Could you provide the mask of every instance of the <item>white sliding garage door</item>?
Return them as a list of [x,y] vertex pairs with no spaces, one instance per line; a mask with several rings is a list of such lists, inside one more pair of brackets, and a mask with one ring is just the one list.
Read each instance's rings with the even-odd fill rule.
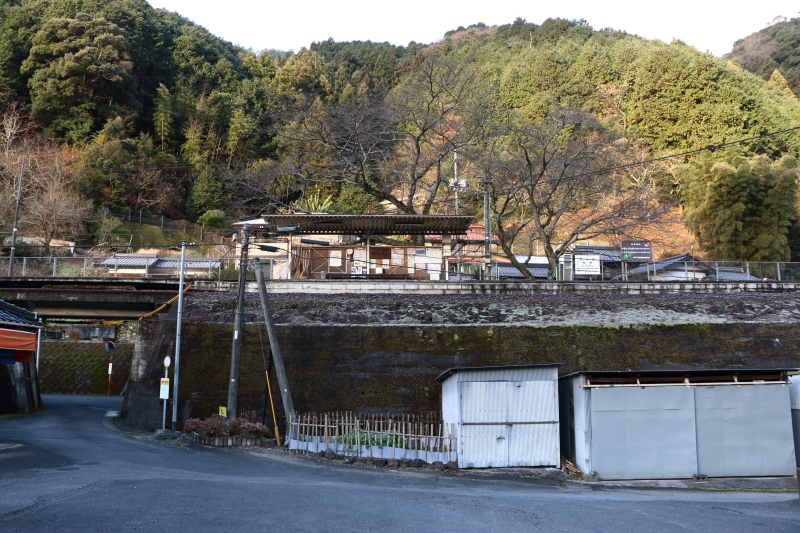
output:
[[592,467],[602,479],[662,479],[690,477],[696,473],[697,461],[695,426],[694,388],[680,387],[612,387],[591,390],[591,441]]
[[735,386],[690,386],[612,387],[591,389],[591,443],[592,467],[602,479],[656,479],[689,478],[697,473],[717,477],[752,476],[781,476],[794,474],[794,448],[790,415],[788,387],[780,384],[763,384]]
[[521,466],[556,466],[560,464],[556,381],[491,381],[473,382],[466,381],[458,383],[461,397],[459,464],[466,468],[475,468]]

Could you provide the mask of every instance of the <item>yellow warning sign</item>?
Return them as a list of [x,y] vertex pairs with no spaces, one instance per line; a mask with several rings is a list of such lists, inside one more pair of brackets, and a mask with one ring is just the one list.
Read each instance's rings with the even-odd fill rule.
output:
[[225,417],[227,417],[227,408],[225,407],[220,406],[219,409],[219,415]]

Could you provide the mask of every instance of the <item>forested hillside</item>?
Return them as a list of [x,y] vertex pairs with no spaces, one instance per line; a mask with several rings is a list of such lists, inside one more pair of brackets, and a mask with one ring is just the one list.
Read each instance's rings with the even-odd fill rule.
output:
[[[710,258],[787,260],[792,251],[790,220],[794,219],[800,141],[795,132],[764,136],[800,126],[800,104],[791,89],[793,67],[788,58],[783,82],[746,62],[738,64],[708,56],[680,42],[667,44],[609,30],[595,30],[585,22],[551,19],[538,26],[520,19],[497,28],[479,24],[451,31],[437,43],[396,46],[386,43],[321,41],[296,53],[245,50],[216,37],[177,14],[153,9],[143,0],[0,0],[0,232],[9,229],[20,160],[26,159],[25,193],[38,197],[24,206],[23,227],[41,235],[47,217],[51,237],[72,237],[91,242],[115,220],[108,210],[133,209],[214,225],[286,209],[351,213],[392,209],[407,213],[453,213],[453,195],[449,185],[458,159],[458,177],[468,181],[461,206],[479,216],[483,187],[490,188],[496,230],[505,253],[524,253],[537,241],[552,259],[582,239],[656,234],[690,182],[694,194],[684,204],[688,226]],[[707,148],[700,164],[697,153],[654,162],[661,156]],[[700,189],[729,200],[706,203]],[[721,247],[718,240],[737,239],[747,246]]]

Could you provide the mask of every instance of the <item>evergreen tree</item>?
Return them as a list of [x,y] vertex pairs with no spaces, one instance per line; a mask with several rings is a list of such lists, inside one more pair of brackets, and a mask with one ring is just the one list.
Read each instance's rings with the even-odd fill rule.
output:
[[86,14],[80,14],[74,19],[53,19],[47,22],[33,38],[29,56],[22,64],[22,73],[31,75],[29,86],[31,93],[31,118],[45,126],[45,133],[71,143],[86,142],[95,129],[109,118],[119,115],[131,116],[138,104],[130,90],[130,72],[132,68],[128,52],[128,45],[123,29],[101,18],[96,19]]
[[162,152],[166,153],[170,144],[170,140],[172,132],[173,116],[172,104],[169,89],[165,86],[162,83],[157,90],[157,96],[154,102],[153,124],[159,141]]
[[795,157],[787,156],[776,162],[763,155],[748,159],[739,148],[731,147],[717,157],[707,152],[693,161],[681,171],[682,197],[685,221],[711,259],[727,261],[787,261],[790,256],[787,234],[793,212],[799,174]]

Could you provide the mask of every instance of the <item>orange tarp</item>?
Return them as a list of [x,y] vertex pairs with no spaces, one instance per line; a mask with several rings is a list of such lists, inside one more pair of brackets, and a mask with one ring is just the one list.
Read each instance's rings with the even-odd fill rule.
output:
[[4,348],[16,350],[23,350],[36,351],[36,333],[18,330],[0,329],[0,348]]

